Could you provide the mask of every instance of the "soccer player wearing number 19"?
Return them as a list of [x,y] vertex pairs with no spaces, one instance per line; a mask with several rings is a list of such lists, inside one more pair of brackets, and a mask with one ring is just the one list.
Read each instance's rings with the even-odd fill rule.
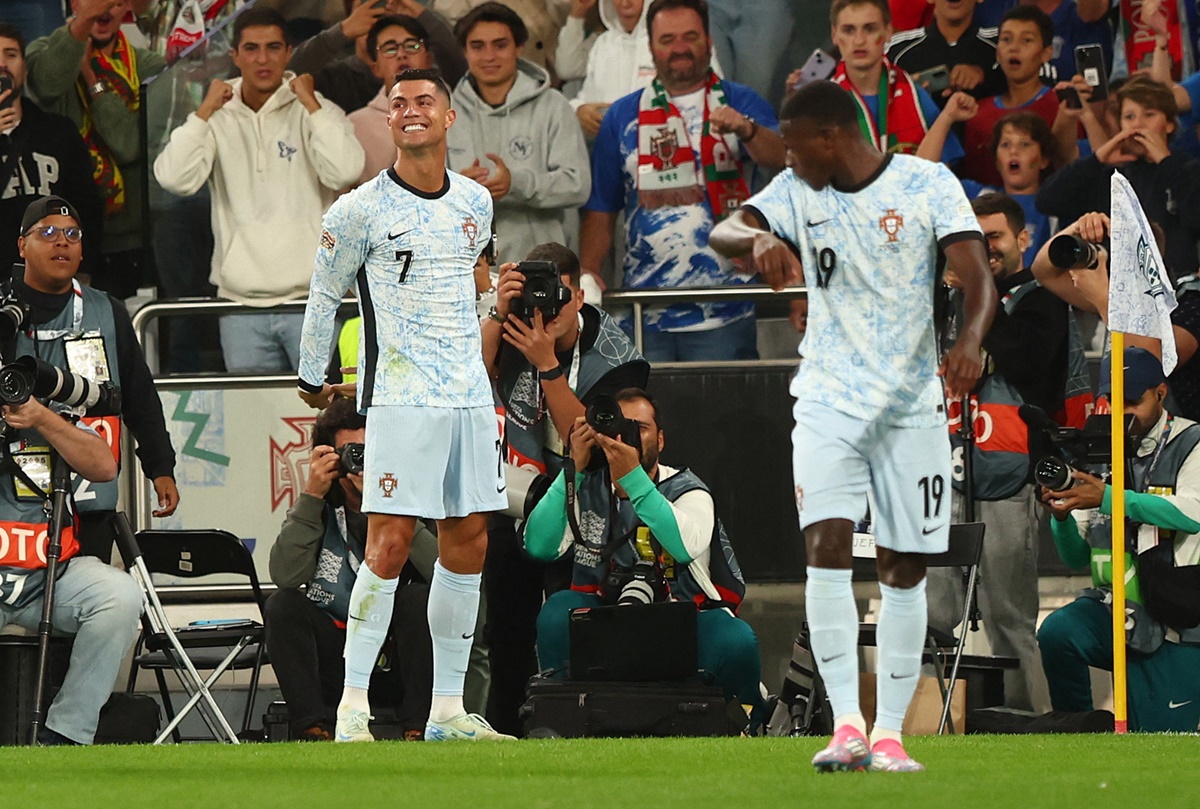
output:
[[[917,682],[926,630],[925,555],[946,551],[949,533],[951,457],[942,389],[955,398],[970,390],[982,371],[980,345],[997,305],[980,227],[959,184],[944,166],[915,157],[881,154],[862,137],[852,97],[829,81],[807,85],[785,102],[780,118],[790,168],[711,233],[710,246],[730,257],[752,253],[756,267],[776,289],[800,277],[799,254],[808,283],[809,321],[801,348],[804,358],[790,390],[796,399],[793,465],[797,508],[807,547],[806,609],[812,648],[835,714],[833,741],[812,760],[818,771],[857,770],[917,771],[924,768],[905,753],[899,731]],[[873,521],[882,604],[878,629],[877,718],[869,743],[858,701],[857,614],[851,583],[852,525],[866,515],[868,489],[874,494]],[[959,340],[938,365],[933,308],[938,247],[963,284],[966,316]]]
[[482,357],[480,330],[475,308],[474,265],[491,232],[492,198],[484,187],[446,169],[446,130],[455,123],[449,88],[434,70],[406,70],[390,91],[388,124],[399,153],[394,166],[338,200],[326,214],[302,333],[299,394],[312,407],[327,407],[335,391],[323,380],[337,307],[355,275],[362,323],[357,372],[359,409],[367,415],[363,508],[368,517],[366,558],[359,567],[350,600],[345,651],[346,677],[335,733],[337,742],[371,741],[367,688],[390,622],[398,575],[406,562],[417,516],[437,520],[439,553],[427,601],[434,656],[434,687],[425,739],[509,739],[463,708],[463,686],[478,609],[481,572],[487,545],[486,514],[507,506],[491,390]]

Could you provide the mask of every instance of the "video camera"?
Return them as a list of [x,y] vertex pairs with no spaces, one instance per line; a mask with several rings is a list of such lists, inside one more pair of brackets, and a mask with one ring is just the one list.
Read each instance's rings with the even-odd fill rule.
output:
[[1073,234],[1060,234],[1049,242],[1047,255],[1052,265],[1062,270],[1091,269],[1098,269],[1101,255],[1107,257],[1108,249],[1106,244],[1089,242]]
[[[1072,473],[1079,468],[1111,465],[1111,418],[1107,415],[1093,415],[1088,417],[1083,428],[1062,427],[1054,421],[1040,408],[1030,405],[1022,405],[1017,413],[1031,430],[1031,450],[1035,445],[1032,437],[1035,433],[1043,437],[1049,445],[1035,462],[1033,468],[1034,482],[1051,491],[1062,491],[1072,487],[1075,483]],[[1134,416],[1127,415],[1126,436],[1130,434]]]
[[[640,461],[641,449],[640,427],[637,422],[629,419],[624,416],[619,404],[613,397],[601,394],[596,396],[585,411],[586,422],[597,432],[610,438],[617,439],[629,446],[637,448]],[[597,471],[607,466],[607,459],[602,449],[594,447],[587,466],[587,471]]]
[[573,294],[571,290],[562,283],[557,264],[551,261],[524,261],[517,264],[516,270],[525,277],[521,295],[513,299],[510,305],[511,313],[527,323],[532,323],[535,310],[540,310],[544,321],[549,321],[555,318],[564,306],[570,302]]

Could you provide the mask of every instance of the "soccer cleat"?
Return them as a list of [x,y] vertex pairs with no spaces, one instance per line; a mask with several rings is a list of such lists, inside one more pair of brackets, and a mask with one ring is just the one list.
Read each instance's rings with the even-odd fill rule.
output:
[[813,756],[812,763],[817,772],[853,771],[862,770],[871,764],[872,754],[866,737],[852,725],[847,724],[837,728],[828,746]]
[[369,721],[373,718],[365,711],[353,708],[343,710],[339,708],[335,729],[334,740],[339,743],[372,742],[374,738],[368,729]]
[[481,715],[470,713],[464,713],[442,722],[427,721],[424,737],[425,741],[441,741],[464,740],[470,741],[489,740],[515,740],[516,737],[496,732]]
[[890,772],[921,772],[925,770],[924,766],[910,757],[908,755],[900,742],[892,739],[881,739],[872,746],[870,762],[868,766],[869,771]]

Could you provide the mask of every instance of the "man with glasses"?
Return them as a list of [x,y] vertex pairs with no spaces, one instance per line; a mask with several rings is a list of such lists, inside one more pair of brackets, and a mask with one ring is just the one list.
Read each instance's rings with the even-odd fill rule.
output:
[[294,71],[312,73],[316,89],[349,114],[370,104],[382,87],[385,93],[391,88],[399,69],[382,78],[376,70],[376,53],[369,48],[373,28],[386,16],[403,16],[417,23],[418,28],[402,39],[416,39],[420,42],[399,43],[412,57],[424,50],[432,61],[428,64],[410,64],[405,67],[420,69],[436,66],[452,87],[467,70],[462,50],[450,29],[440,17],[415,0],[356,0],[348,17],[295,48],[289,67]]

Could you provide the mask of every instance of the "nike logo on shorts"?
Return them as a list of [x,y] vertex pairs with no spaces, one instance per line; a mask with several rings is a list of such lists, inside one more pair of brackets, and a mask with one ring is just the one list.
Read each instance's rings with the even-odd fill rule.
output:
[[927,536],[932,534],[944,528],[944,526],[937,526],[930,528],[922,528],[922,535]]
[[911,678],[915,676],[915,674],[909,673],[911,674],[899,675],[895,673],[891,673],[890,678],[894,680],[899,680]]
[[462,636],[461,636],[463,640],[469,640],[473,638],[474,634],[473,632],[469,634],[463,633]]
[[846,655],[846,653],[841,653],[829,657],[821,658],[821,663],[827,663]]
[[1168,704],[1168,709],[1175,709],[1183,707],[1187,705],[1191,704],[1192,700],[1177,703],[1172,700]]

